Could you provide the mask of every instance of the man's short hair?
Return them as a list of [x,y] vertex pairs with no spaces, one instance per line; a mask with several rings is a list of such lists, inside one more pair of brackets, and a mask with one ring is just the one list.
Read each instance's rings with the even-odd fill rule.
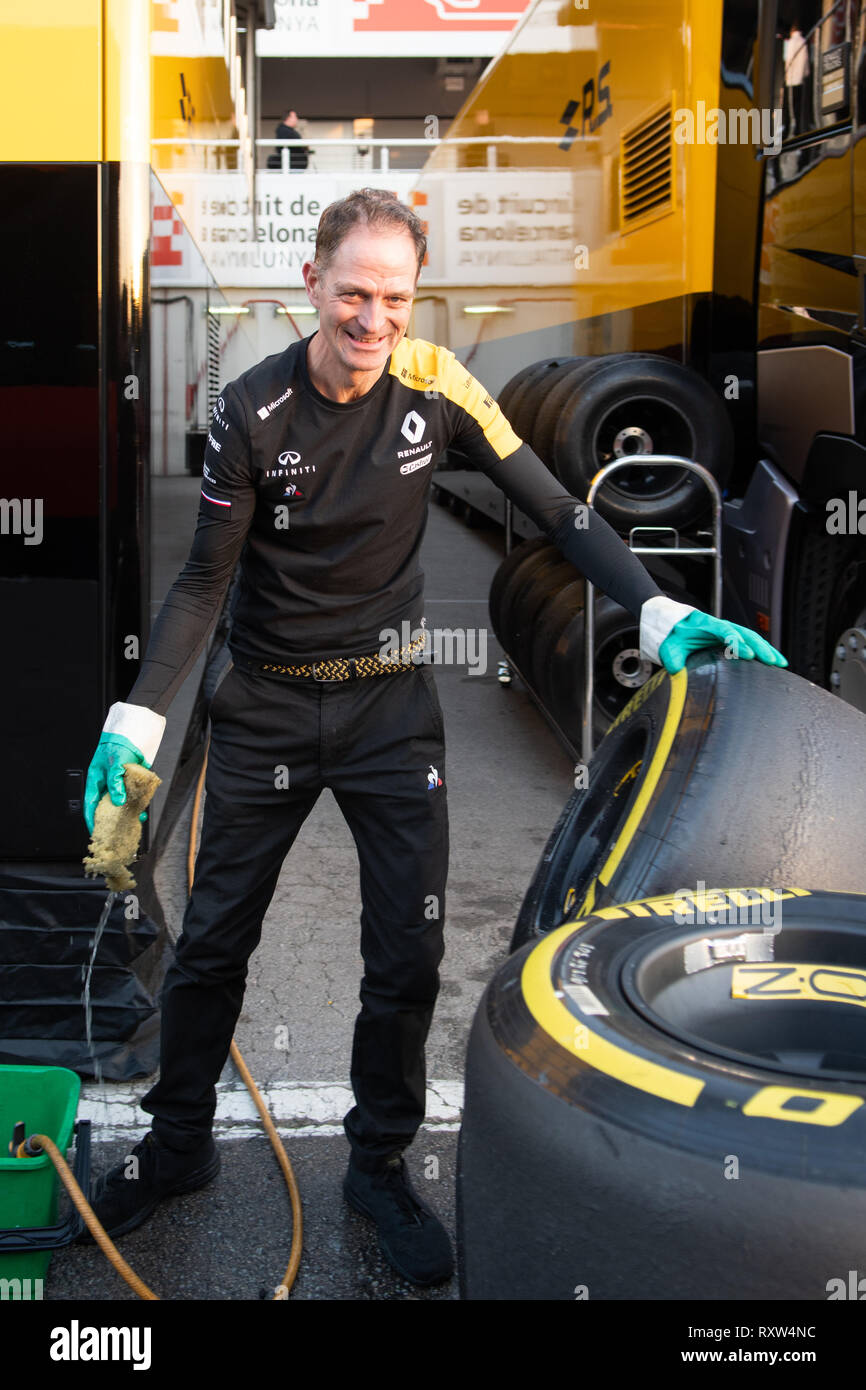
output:
[[321,271],[328,267],[342,241],[357,226],[387,227],[406,230],[412,237],[415,245],[419,275],[426,254],[427,242],[421,222],[413,210],[401,202],[389,190],[362,188],[331,204],[322,212],[317,229],[315,248],[315,261]]

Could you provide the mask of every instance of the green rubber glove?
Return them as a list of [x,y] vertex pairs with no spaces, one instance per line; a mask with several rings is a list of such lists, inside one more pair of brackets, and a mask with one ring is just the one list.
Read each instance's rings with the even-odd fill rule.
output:
[[659,655],[666,670],[672,675],[682,670],[689,655],[695,651],[719,645],[726,646],[728,655],[733,659],[751,660],[756,658],[766,664],[788,667],[785,657],[754,631],[724,619],[718,619],[697,609],[678,622],[659,647]]
[[[84,815],[88,830],[92,834],[96,807],[107,790],[114,805],[120,806],[126,803],[126,790],[123,771],[125,763],[137,763],[149,769],[150,765],[137,747],[122,735],[103,732],[87,774],[84,804]],[[140,821],[146,821],[147,813],[140,814]]]

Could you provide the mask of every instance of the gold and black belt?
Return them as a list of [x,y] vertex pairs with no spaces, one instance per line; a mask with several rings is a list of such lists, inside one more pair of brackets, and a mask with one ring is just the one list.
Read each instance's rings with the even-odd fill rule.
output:
[[377,653],[345,658],[330,658],[301,665],[289,665],[273,661],[260,663],[249,661],[241,663],[250,671],[267,675],[310,679],[317,682],[339,682],[362,677],[390,674],[410,670],[419,664],[418,659],[425,646],[424,634],[407,646],[394,651],[388,659],[384,659]]

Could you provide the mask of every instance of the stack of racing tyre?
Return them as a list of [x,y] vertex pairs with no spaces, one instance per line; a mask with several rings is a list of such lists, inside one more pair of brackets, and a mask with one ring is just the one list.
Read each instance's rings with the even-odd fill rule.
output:
[[[635,466],[619,471],[600,491],[594,506],[623,536],[640,527],[680,531],[708,523],[712,499],[704,483],[685,470],[640,463],[640,455],[671,454],[701,462],[723,488],[730,472],[733,452],[732,428],[716,392],[696,373],[664,357],[635,353],[587,358],[553,358],[530,364],[505,385],[498,402],[517,434],[532,448],[573,496],[585,500],[594,475],[607,463],[635,456]],[[544,538],[519,544],[506,558],[494,577],[490,598],[491,625],[507,656],[568,742],[579,747],[582,712],[584,617],[584,577]],[[594,733],[598,738],[652,672],[650,664],[640,659],[637,621],[626,610],[600,594],[596,606]],[[645,561],[662,589],[677,600],[706,607],[710,591],[708,566],[656,557]]]
[[851,1278],[866,1291],[866,784],[866,716],[789,671],[709,653],[696,654],[677,676],[660,671],[645,682],[608,731],[549,839],[519,915],[508,961],[491,981],[477,1011],[468,1048],[465,1103],[458,1158],[458,1217],[462,1297],[469,1299],[821,1300],[850,1297]]

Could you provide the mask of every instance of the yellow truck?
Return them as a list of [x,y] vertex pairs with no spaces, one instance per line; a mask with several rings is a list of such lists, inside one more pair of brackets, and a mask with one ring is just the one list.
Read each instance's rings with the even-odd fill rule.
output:
[[[503,52],[492,62],[423,171],[415,196],[450,259],[446,267],[433,251],[417,331],[439,331],[503,403],[517,430],[574,490],[608,461],[631,454],[674,452],[708,464],[724,488],[725,615],[765,633],[798,671],[866,711],[866,299],[866,4],[847,0],[535,0]],[[684,479],[636,467],[608,486],[608,514],[625,534],[634,524],[690,519]]]

